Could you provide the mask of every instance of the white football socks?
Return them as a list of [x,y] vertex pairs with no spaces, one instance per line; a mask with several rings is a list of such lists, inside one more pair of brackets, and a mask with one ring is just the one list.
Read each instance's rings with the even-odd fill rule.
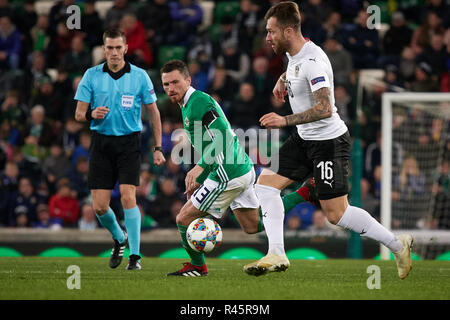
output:
[[268,238],[268,254],[285,255],[284,244],[284,206],[280,195],[281,191],[278,189],[272,187],[256,184],[255,186],[255,190],[260,202],[265,230]]
[[402,242],[396,238],[394,234],[383,226],[366,211],[360,208],[349,205],[341,218],[337,224],[337,225],[358,233],[362,236],[373,239],[381,243],[387,247],[393,252],[399,252],[402,248]]

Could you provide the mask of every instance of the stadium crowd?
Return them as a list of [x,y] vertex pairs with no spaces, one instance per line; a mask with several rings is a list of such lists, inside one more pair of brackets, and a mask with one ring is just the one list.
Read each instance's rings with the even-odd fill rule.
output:
[[[153,167],[151,159],[152,132],[144,112],[141,183],[137,190],[137,200],[143,216],[142,230],[158,227],[175,227],[175,217],[184,203],[184,176],[191,166],[176,164],[169,155],[176,141],[172,141],[172,132],[182,127],[180,109],[164,98],[158,70],[168,57],[182,58],[188,62],[194,87],[209,93],[220,103],[233,126],[245,130],[258,128],[260,115],[273,111],[283,115],[290,113],[289,103],[280,104],[271,97],[274,84],[285,68],[286,57],[275,54],[265,42],[264,12],[277,0],[215,1],[212,19],[208,25],[204,23],[204,8],[198,0],[160,0],[138,1],[115,0],[102,19],[92,0],[79,1],[69,0],[55,1],[48,13],[37,13],[35,0],[0,1],[0,227],[70,228],[91,229],[98,227],[87,186],[88,154],[91,139],[88,125],[74,120],[74,93],[83,73],[90,67],[101,62],[102,33],[107,27],[118,26],[126,32],[128,47],[127,60],[148,70],[156,90],[163,123],[163,146],[168,161],[163,168]],[[364,178],[361,183],[362,205],[370,212],[379,213],[381,169],[381,96],[382,92],[402,90],[417,92],[450,92],[450,6],[443,0],[416,1],[304,0],[297,2],[301,8],[303,34],[322,47],[330,58],[334,72],[336,106],[339,113],[351,130],[359,123],[364,152]],[[442,135],[446,135],[446,148],[433,192],[442,200],[439,216],[446,219],[433,219],[424,225],[431,228],[449,228],[450,176],[450,137],[446,123],[435,121],[430,132],[423,132],[415,138],[418,145],[429,145]],[[398,176],[394,188],[394,197],[414,197],[424,192],[424,178],[413,156],[402,159],[398,166]],[[385,71],[382,83],[365,92],[362,112],[356,118],[355,95],[358,74],[361,69],[380,69]],[[295,208],[286,215],[286,229],[316,228],[315,219],[323,226],[323,219],[314,218],[315,207],[307,204]],[[383,31],[367,27],[369,16],[365,8],[371,4],[383,5],[382,20],[389,27]],[[75,3],[82,8],[81,29],[69,29],[67,7]],[[116,213],[123,216],[117,187],[113,192],[111,206]],[[223,223],[224,227],[237,227],[230,215]],[[253,159],[260,168],[259,156],[251,153]],[[281,131],[284,139],[291,129]],[[413,119],[417,125],[425,124],[419,119]]]

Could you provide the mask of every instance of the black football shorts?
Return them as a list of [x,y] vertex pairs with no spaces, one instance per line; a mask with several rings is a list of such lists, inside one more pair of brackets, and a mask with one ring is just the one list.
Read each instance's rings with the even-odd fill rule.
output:
[[295,181],[303,181],[312,175],[314,176],[320,200],[326,200],[342,196],[348,194],[348,187],[349,165],[351,145],[349,131],[335,139],[325,140],[304,140],[299,136],[297,132],[293,133],[280,148],[277,155],[279,158],[279,168],[276,173]]
[[139,131],[128,135],[120,136],[111,136],[103,135],[93,131],[89,153],[89,161],[88,184],[89,189],[106,189],[110,190],[114,189],[116,182],[119,181],[119,184],[128,184],[138,186],[141,162],[141,135]]

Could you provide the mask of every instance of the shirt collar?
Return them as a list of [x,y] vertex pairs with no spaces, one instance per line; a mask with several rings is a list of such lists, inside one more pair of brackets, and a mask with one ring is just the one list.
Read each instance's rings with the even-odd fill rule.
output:
[[184,98],[183,97],[183,102],[182,107],[184,107],[187,103],[190,97],[195,90],[196,92],[196,89],[191,86],[190,86],[186,92]]
[[312,43],[309,38],[305,38],[306,42],[302,47],[299,52],[292,56],[287,52],[286,53],[287,56],[289,60],[293,59],[298,59],[302,57],[307,50],[306,51],[306,47],[307,47],[312,44]]
[[131,71],[131,67],[129,63],[130,62],[125,61],[125,65],[122,69],[117,72],[114,72],[109,69],[107,63],[105,62],[103,66],[103,72],[105,72],[109,73],[112,78],[116,80],[118,79],[126,73],[128,73]]

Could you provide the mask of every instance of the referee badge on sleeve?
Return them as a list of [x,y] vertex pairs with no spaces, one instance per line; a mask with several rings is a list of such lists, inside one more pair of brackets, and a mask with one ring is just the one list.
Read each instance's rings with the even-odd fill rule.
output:
[[127,111],[131,109],[134,103],[134,96],[130,95],[122,95],[121,104],[123,109],[125,109]]

